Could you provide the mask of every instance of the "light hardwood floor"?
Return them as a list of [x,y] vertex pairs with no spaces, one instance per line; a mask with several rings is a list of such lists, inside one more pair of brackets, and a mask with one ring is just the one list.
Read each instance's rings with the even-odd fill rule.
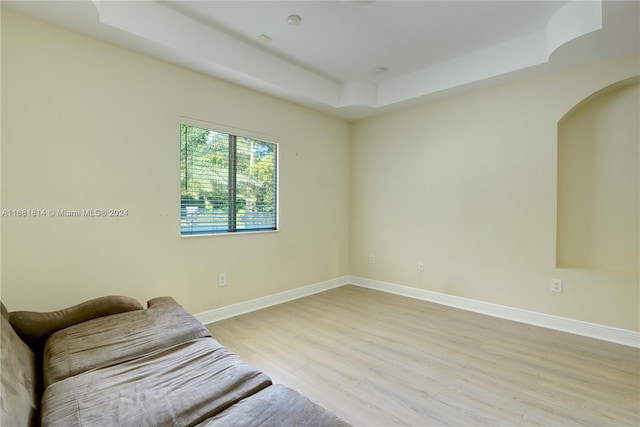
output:
[[547,426],[640,426],[640,351],[633,348],[486,316],[422,301],[353,286],[345,286],[336,289],[208,325],[215,338],[271,377],[274,383],[282,383],[299,391],[356,426],[494,426],[542,425]]

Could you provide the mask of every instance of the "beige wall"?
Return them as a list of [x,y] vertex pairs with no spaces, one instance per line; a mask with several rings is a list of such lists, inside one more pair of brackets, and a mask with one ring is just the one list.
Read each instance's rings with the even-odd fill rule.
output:
[[[352,275],[524,309],[639,331],[639,276],[590,270],[556,269],[557,126],[560,119],[579,102],[608,85],[640,73],[638,56],[477,92],[357,122],[352,126],[350,271]],[[549,292],[552,277],[564,280],[564,293],[558,294]],[[417,261],[424,261],[425,272],[417,271]],[[369,254],[375,255],[375,264],[368,264]],[[637,117],[626,126],[639,126]]]
[[[4,12],[2,18],[2,208],[128,208],[127,219],[67,218],[2,218],[2,300],[12,309],[53,309],[103,294],[125,294],[143,300],[159,295],[171,294],[195,313],[349,274],[617,327],[639,330],[638,276],[600,271],[556,268],[557,122],[579,102],[605,86],[639,74],[637,56],[461,96],[349,124],[345,122],[193,72]],[[269,234],[180,239],[178,228],[179,172],[178,126],[181,115],[277,136],[281,145],[281,232]],[[564,279],[565,293],[557,295],[548,291],[551,277]],[[218,273],[227,272],[230,285],[220,289],[216,283]],[[368,254],[376,255],[376,264],[367,264]],[[425,262],[425,272],[417,271],[417,261]]]
[[640,262],[639,237],[640,233],[639,208],[640,178],[639,170],[640,156],[640,127],[637,122],[640,115],[640,84],[634,79],[622,87],[615,85],[596,94],[561,120],[558,131],[558,212],[557,235],[557,265],[563,267],[605,270],[638,275]]
[[[12,310],[58,308],[104,294],[128,294],[142,301],[158,295],[172,295],[190,311],[196,313],[346,275],[348,271],[348,201],[349,123],[187,70],[3,11],[2,16],[2,208],[52,209],[125,208],[130,212],[127,218],[2,218],[2,300]],[[280,143],[281,231],[277,233],[180,239],[179,232],[179,127],[181,115],[276,136]],[[216,279],[221,271],[228,274],[228,287],[218,288]]]

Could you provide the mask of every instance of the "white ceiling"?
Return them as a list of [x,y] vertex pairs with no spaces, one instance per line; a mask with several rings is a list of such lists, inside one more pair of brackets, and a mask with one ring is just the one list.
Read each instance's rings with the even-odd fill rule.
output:
[[[640,1],[624,1],[346,1],[88,1],[4,1],[2,7],[190,68],[347,119],[352,120],[466,91],[534,76],[573,66],[640,52]],[[303,18],[298,26],[289,25],[286,18],[293,13]],[[373,71],[380,66],[389,69],[381,75]],[[263,33],[272,40],[266,43],[258,37]]]

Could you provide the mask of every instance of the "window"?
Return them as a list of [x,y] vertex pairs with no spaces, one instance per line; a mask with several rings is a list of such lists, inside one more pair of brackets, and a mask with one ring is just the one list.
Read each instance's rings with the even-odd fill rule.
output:
[[180,128],[181,140],[181,210],[180,221],[181,235],[194,235],[277,230],[277,170],[278,144],[183,124]]

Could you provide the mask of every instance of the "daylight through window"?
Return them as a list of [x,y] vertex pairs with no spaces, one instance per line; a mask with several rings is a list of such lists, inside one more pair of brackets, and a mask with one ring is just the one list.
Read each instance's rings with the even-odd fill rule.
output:
[[181,125],[181,210],[180,221],[181,235],[193,235],[276,230],[278,210],[277,201],[277,168],[278,144],[187,125]]

